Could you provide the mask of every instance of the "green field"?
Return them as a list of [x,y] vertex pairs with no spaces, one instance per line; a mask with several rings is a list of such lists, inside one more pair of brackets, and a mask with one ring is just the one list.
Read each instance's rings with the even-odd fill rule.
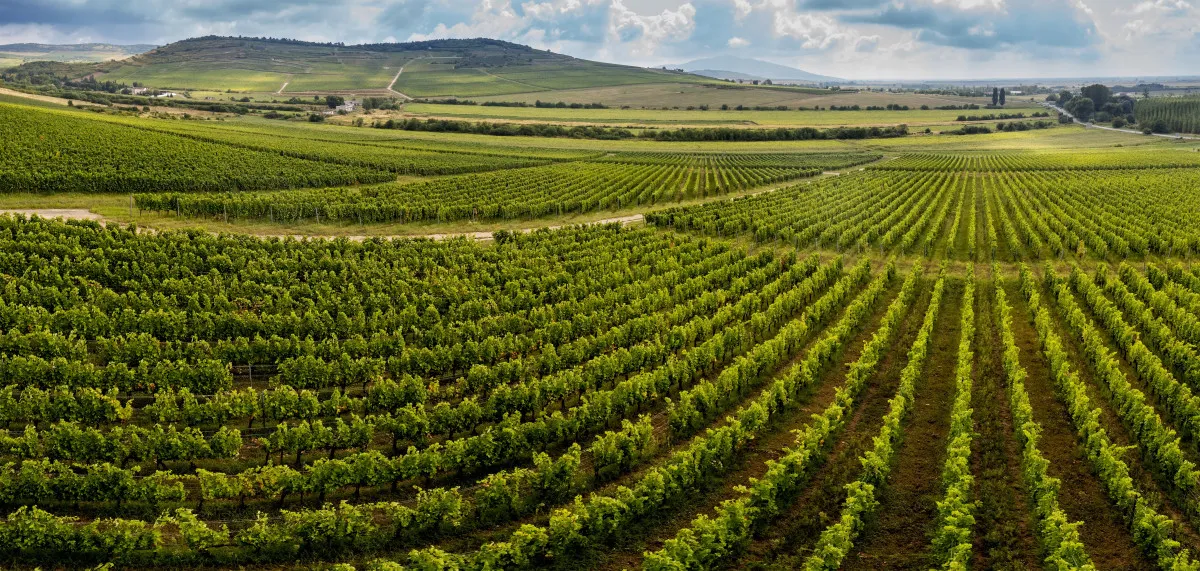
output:
[[104,73],[101,77],[106,80],[128,83],[137,82],[162,89],[209,89],[241,91],[268,91],[277,90],[289,77],[287,73],[247,67],[234,67],[220,63],[201,64],[185,63],[162,63],[150,68],[132,65],[121,66]]
[[[504,100],[514,94],[542,93],[595,86],[612,87],[670,82],[675,85],[712,84],[711,80],[696,76],[580,60],[546,62],[535,65],[513,65],[497,68],[481,68],[461,67],[460,58],[417,59],[405,68],[394,89],[412,97],[443,97],[474,98],[490,96]],[[525,99],[526,95],[512,100]]]
[[404,72],[398,79],[393,89],[411,97],[442,96],[472,97],[482,95],[517,93],[534,89],[530,86],[511,81],[507,81],[482,69],[455,69],[455,60],[441,60],[430,59],[414,61],[406,67]]
[[[507,107],[411,103],[404,106],[405,111],[416,115],[453,118],[628,125],[738,125],[771,126],[813,126],[822,127],[864,125],[884,126],[902,124],[917,126],[954,124],[958,115],[980,114],[980,111],[923,110],[895,111],[823,111],[805,110],[773,111],[697,110],[607,109],[573,109],[522,107]],[[1015,110],[1007,112],[1029,114],[1029,111]]]
[[[1196,143],[1067,125],[1039,130],[958,136],[919,132],[898,138],[734,143],[469,135],[237,117],[207,120],[7,103],[0,100],[0,211],[0,257],[0,568],[413,570],[950,569],[1198,569],[1200,552],[1200,156]],[[745,112],[759,121],[885,116],[885,124],[943,112],[791,112]],[[579,110],[598,121],[692,120],[688,111]],[[554,121],[574,110],[491,108],[497,112],[558,113],[520,119]],[[43,218],[77,209],[104,220],[66,221]]]
[[[793,108],[838,105],[883,106],[892,103],[918,108],[922,105],[933,107],[952,105],[975,104],[983,106],[991,101],[980,98],[972,98],[901,93],[840,91],[800,87],[778,86],[757,86],[721,82],[693,83],[665,82],[614,86],[610,87],[566,88],[548,94],[537,91],[507,95],[472,98],[481,101],[511,101],[532,104],[537,100],[583,104],[599,102],[612,107],[651,108],[655,109],[707,105],[715,110],[725,103],[732,107],[737,105],[773,107],[783,105]],[[1014,108],[1033,108],[1033,104],[1014,99],[1008,105]]]

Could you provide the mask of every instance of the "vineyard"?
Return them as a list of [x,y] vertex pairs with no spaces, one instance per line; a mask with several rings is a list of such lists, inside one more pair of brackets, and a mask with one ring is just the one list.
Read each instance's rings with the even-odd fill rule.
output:
[[761,243],[781,243],[800,248],[944,256],[951,259],[1020,261],[1071,257],[1107,259],[1161,255],[1194,255],[1200,252],[1200,202],[1193,190],[1200,184],[1200,172],[1194,169],[1154,168],[1110,170],[947,171],[940,167],[919,171],[872,169],[760,195],[651,213],[646,220],[657,225],[725,237],[747,235]]
[[259,193],[192,194],[161,193],[136,195],[136,205],[141,209],[194,217],[222,216],[277,221],[323,220],[359,223],[531,218],[658,204],[725,195],[821,174],[825,168],[838,168],[876,160],[877,154],[823,155],[794,162],[794,155],[763,154],[710,156],[693,154],[662,156],[634,156],[626,163],[621,155],[602,162],[577,161],[540,167],[506,170],[420,182],[302,191]]
[[[136,222],[54,220],[27,214],[0,214],[0,567],[7,569],[622,570],[1114,569],[1200,571],[1200,153],[1175,141],[1073,127],[1081,144],[1052,133],[990,134],[953,148],[931,133],[897,145],[862,141],[749,146],[583,141],[557,146],[534,138],[427,137],[376,129],[253,120],[203,121],[0,106],[0,200],[33,194],[51,204],[114,194]],[[488,229],[491,238],[304,237],[290,225],[311,222],[363,229],[434,221]],[[642,224],[572,224],[572,214],[639,213]],[[212,221],[258,225],[287,238],[215,230]]]
[[396,179],[394,174],[359,167],[324,163],[234,148],[217,144],[143,131],[106,122],[81,120],[56,113],[0,104],[0,192],[122,192],[170,189],[187,192],[222,191],[382,182]]

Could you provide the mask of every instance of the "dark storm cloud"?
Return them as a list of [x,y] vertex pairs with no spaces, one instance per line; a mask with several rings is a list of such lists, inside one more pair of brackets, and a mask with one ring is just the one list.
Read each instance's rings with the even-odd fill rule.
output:
[[87,26],[147,24],[155,21],[146,16],[147,11],[140,10],[136,3],[109,0],[93,1],[81,3],[70,3],[51,0],[4,0],[0,9],[0,24],[42,24],[69,28]]
[[290,0],[286,2],[265,2],[261,0],[229,0],[227,1],[212,1],[201,4],[182,5],[172,5],[172,10],[177,10],[179,14],[190,19],[205,21],[224,21],[237,20],[250,16],[263,16],[270,17],[293,13],[309,15],[302,20],[310,22],[318,22],[329,17],[330,2],[317,0]]
[[845,14],[840,19],[845,22],[881,25],[917,31],[917,40],[938,45],[976,50],[1018,45],[1051,48],[1089,48],[1100,40],[1093,21],[1080,19],[1072,7],[1062,2],[1022,0],[1008,3],[1003,11],[983,7],[961,10],[940,6],[936,7],[910,4],[892,4],[878,12]]

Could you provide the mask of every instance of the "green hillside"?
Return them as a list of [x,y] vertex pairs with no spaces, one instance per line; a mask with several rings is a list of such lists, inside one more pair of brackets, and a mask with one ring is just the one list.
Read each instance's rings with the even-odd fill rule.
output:
[[119,45],[99,43],[61,44],[17,43],[19,44],[0,44],[0,70],[30,62],[64,62],[68,63],[95,62],[122,59],[154,49],[156,46],[147,44]]
[[548,91],[567,88],[615,86],[660,83],[706,83],[712,80],[689,74],[592,62],[493,39],[451,40],[382,44],[347,45],[255,38],[203,37],[173,43],[121,61],[99,63],[89,70],[98,72],[97,79],[140,84],[163,89],[301,93],[348,91],[389,93],[389,89],[413,97],[472,97]]

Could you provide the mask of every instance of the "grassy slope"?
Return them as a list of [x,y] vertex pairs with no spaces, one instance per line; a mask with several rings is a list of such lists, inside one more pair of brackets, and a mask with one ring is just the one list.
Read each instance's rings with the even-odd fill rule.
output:
[[812,126],[823,127],[845,125],[893,125],[905,123],[911,126],[953,123],[964,112],[944,110],[874,111],[742,111],[711,109],[707,111],[698,110],[606,109],[582,109],[421,104],[413,103],[405,105],[405,110],[418,115],[472,119],[489,119],[614,124],[683,124],[692,125],[715,124],[770,126]]
[[288,82],[286,92],[385,90],[401,66],[406,66],[394,89],[415,96],[479,96],[580,87],[605,86],[662,82],[710,82],[704,77],[592,62],[513,45],[482,45],[467,47],[458,44],[433,47],[390,46],[387,51],[366,46],[334,46],[272,42],[234,38],[199,38],[172,44],[122,62],[102,65],[103,78],[129,82],[136,81],[159,88],[254,92],[275,92]]

